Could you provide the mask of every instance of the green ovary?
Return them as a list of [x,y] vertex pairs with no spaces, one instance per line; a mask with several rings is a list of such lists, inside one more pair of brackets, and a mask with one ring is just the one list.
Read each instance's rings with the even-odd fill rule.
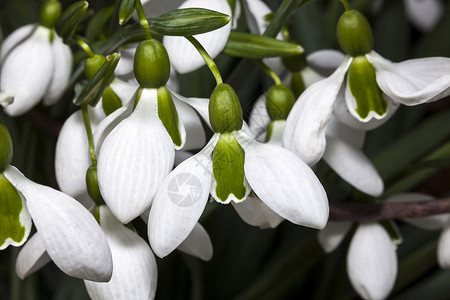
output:
[[21,197],[17,191],[12,185],[6,178],[3,174],[0,174],[0,235],[0,245],[3,245],[7,238],[9,238],[16,242],[20,242],[24,238],[26,229],[20,222],[20,214],[23,208]]
[[220,135],[218,143],[217,143],[213,153],[213,172],[216,183],[215,191],[217,196],[221,201],[225,202],[231,193],[238,199],[244,199],[246,192],[246,188],[244,184],[244,167],[245,155],[244,151],[237,141],[232,133],[224,133]]
[[359,56],[354,58],[348,72],[348,83],[350,90],[356,101],[356,105],[355,112],[363,119],[367,118],[371,110],[381,117],[387,112],[387,103],[383,96],[383,94],[376,81],[376,77],[375,70],[365,56]]

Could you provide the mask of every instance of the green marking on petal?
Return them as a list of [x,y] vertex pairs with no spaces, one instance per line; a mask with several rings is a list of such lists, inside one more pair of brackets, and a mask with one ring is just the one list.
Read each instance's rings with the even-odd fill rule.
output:
[[20,219],[20,215],[23,208],[21,196],[18,192],[14,187],[3,174],[0,174],[0,244],[0,248],[8,238],[19,244],[25,237],[26,227],[21,225]]
[[383,96],[383,94],[376,81],[376,77],[375,70],[365,56],[359,56],[354,58],[348,72],[348,83],[350,90],[356,101],[356,113],[363,119],[367,118],[370,112],[372,111],[381,116],[385,115],[387,110],[387,103]]
[[231,193],[238,199],[244,199],[246,192],[246,188],[244,184],[244,163],[245,155],[244,151],[232,133],[222,133],[215,147],[213,154],[213,172],[216,183],[215,191],[217,196],[221,201],[225,202]]
[[172,139],[173,143],[177,146],[182,146],[182,140],[181,135],[179,129],[179,121],[177,111],[170,93],[164,86],[157,89],[158,107],[158,115],[166,129]]
[[109,115],[119,108],[122,107],[122,103],[120,98],[119,97],[110,86],[109,86],[105,88],[105,89],[102,96],[102,106],[104,111],[106,115]]

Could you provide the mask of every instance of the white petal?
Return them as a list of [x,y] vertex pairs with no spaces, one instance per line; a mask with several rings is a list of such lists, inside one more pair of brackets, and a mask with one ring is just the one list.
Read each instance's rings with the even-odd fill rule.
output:
[[[306,88],[317,82],[325,78],[308,66],[307,66],[300,71],[303,80]],[[337,67],[332,70],[333,72]]]
[[[435,230],[443,228],[446,225],[450,218],[450,214],[441,214],[437,215],[430,216],[417,218],[406,218],[402,220],[423,229],[430,230]],[[404,193],[400,194],[387,198],[386,202],[396,203],[415,202],[429,201],[433,201],[435,198],[429,195],[418,193]]]
[[438,0],[404,0],[405,6],[406,14],[411,22],[419,29],[425,32],[431,31],[437,23],[445,10],[442,2]]
[[15,30],[9,35],[8,35],[6,39],[2,41],[0,52],[0,62],[2,62],[12,49],[29,37],[32,33],[36,26],[35,24],[29,24],[24,26],[20,27]]
[[110,249],[103,233],[93,216],[79,203],[74,199],[49,187],[37,184],[27,179],[15,167],[9,167],[4,173],[8,179],[22,194],[27,202],[27,206],[41,239],[50,257],[60,269],[70,276],[85,279],[97,281],[108,281],[112,273],[112,262]]
[[209,119],[209,108],[208,110],[209,103],[209,99],[205,98],[187,98],[177,93],[170,89],[169,89],[172,96],[173,96],[174,102],[180,101],[185,103],[189,105],[195,109],[200,115],[210,128],[211,128],[210,122]]
[[345,237],[347,233],[351,228],[352,222],[334,222],[330,221],[323,230],[319,231],[318,235],[318,239],[319,243],[322,248],[326,253],[330,253],[334,251],[338,247]]
[[437,256],[438,263],[441,268],[446,269],[450,269],[450,250],[449,252],[450,246],[450,223],[448,223],[446,227],[441,233],[438,243]]
[[16,47],[10,53],[2,64],[2,69],[0,83],[0,89],[10,94],[14,95],[14,102],[5,108],[5,112],[11,116],[18,116],[28,111],[38,103],[45,94],[53,73],[53,56],[51,46],[49,40],[50,30],[39,25],[32,35],[22,43]]
[[84,280],[90,298],[95,300],[106,299],[116,300],[127,299],[153,299],[156,291],[157,279],[157,268],[155,258],[148,245],[139,235],[127,228],[115,218],[106,206],[100,206],[100,223],[109,243],[111,250],[114,268],[111,280],[106,283],[101,283]]
[[35,233],[21,249],[18,255],[16,262],[16,272],[19,278],[24,279],[31,274],[35,272],[52,260],[47,253],[44,245],[40,237],[39,238],[39,233]]
[[193,156],[194,155],[190,152],[184,151],[176,151],[175,154],[175,158],[174,165],[177,166],[187,159]]
[[376,79],[378,84],[382,91],[395,101],[410,106],[438,100],[449,95],[450,95],[450,58],[437,57],[414,59],[409,60],[399,63],[393,63],[385,59],[373,51],[366,55],[366,57],[376,70]]
[[399,103],[395,102],[386,95],[383,95],[384,99],[386,100],[388,105],[386,115],[381,118],[382,119],[373,118],[368,121],[364,122],[357,118],[349,111],[349,107],[346,102],[344,91],[339,94],[336,104],[335,108],[333,112],[334,116],[341,122],[350,127],[359,130],[363,130],[368,131],[377,128],[387,122],[394,114],[400,106]]
[[345,54],[339,51],[330,49],[324,49],[326,50],[321,50],[313,52],[306,57],[307,62],[309,66],[319,73],[324,76],[329,76],[344,62],[345,58]]
[[356,148],[361,149],[363,148],[366,133],[362,130],[355,129],[351,127],[347,126],[340,122],[333,114],[332,116],[326,130],[326,135],[339,139]]
[[104,141],[106,138],[119,123],[130,116],[133,111],[134,107],[136,93],[126,104],[109,115],[106,118],[100,122],[93,132],[94,142],[95,148],[97,155],[99,154]]
[[106,138],[102,145],[98,159],[98,180],[101,193],[108,206],[117,218],[124,223],[128,223],[139,215],[151,205],[153,198],[164,178],[172,169],[174,160],[174,150],[172,140],[157,115],[157,104],[156,89],[144,89],[134,112],[126,119],[119,123]]
[[192,231],[203,211],[207,202],[212,180],[212,166],[211,153],[218,139],[218,135],[214,135],[208,144],[202,151],[183,162],[172,171],[164,180],[155,198],[151,209],[148,224],[148,233],[150,244],[155,254],[161,258],[166,256],[181,244],[188,236]]
[[117,66],[116,67],[114,71],[115,75],[120,77],[123,79],[127,79],[134,76],[133,70],[134,60],[134,56],[138,43],[131,43],[133,44],[126,45],[127,48],[121,47],[120,50],[121,56]]
[[86,180],[86,172],[90,165],[89,147],[86,130],[84,126],[83,116],[81,111],[77,111],[70,116],[65,122],[61,130],[57,141],[55,153],[55,174],[60,190],[69,195],[76,198],[85,193],[87,193]]
[[133,96],[137,90],[138,89],[138,85],[133,83],[127,82],[116,78],[111,82],[110,86],[111,88],[116,94],[120,99],[122,101],[122,105],[124,105],[133,98],[134,100]]
[[174,103],[176,107],[178,114],[180,124],[183,124],[185,131],[185,142],[182,148],[184,150],[189,150],[202,148],[206,143],[206,135],[204,130],[203,125],[199,117],[194,109],[185,103],[177,100],[177,98],[174,98]]
[[347,57],[340,67],[329,77],[314,84],[304,91],[295,104],[288,117],[283,138],[283,146],[297,155],[309,165],[313,165],[321,158],[324,151],[326,142],[325,137],[325,131],[333,109],[338,94],[342,86],[343,81],[352,59]]
[[213,248],[212,243],[208,234],[200,223],[196,223],[195,227],[193,229],[186,239],[182,242],[178,248],[181,251],[199,258],[205,261],[209,261],[213,255]]
[[[201,56],[192,44],[183,37],[179,37],[165,36],[163,40],[164,46],[166,47],[172,66],[180,73],[187,73],[195,70],[204,65],[205,63]],[[224,48],[231,30],[231,22],[219,29],[206,33],[194,36],[206,50],[212,58],[215,58]],[[201,0],[186,0],[179,8],[185,8],[198,7],[217,11],[231,16],[231,10],[227,0],[211,0],[207,1]]]
[[241,5],[240,1],[235,1],[235,7],[233,12],[232,13],[232,22],[231,20],[232,26],[232,30],[237,29],[239,19],[241,15]]
[[167,12],[178,8],[185,0],[172,0],[168,1],[152,0],[142,0],[142,4],[144,9],[145,15],[149,18],[156,17]]
[[359,190],[374,197],[377,197],[381,195],[384,189],[383,181],[375,168],[369,159],[365,156],[361,150],[357,149],[342,141],[329,136],[327,136],[327,145],[324,153],[323,158],[327,163],[340,177]]
[[52,46],[53,64],[53,69],[51,81],[49,86],[45,94],[44,101],[44,105],[52,105],[61,98],[68,85],[72,69],[73,60],[73,56],[70,47],[63,43],[63,40],[55,33],[51,48]]
[[250,129],[256,137],[257,140],[263,142],[265,139],[265,134],[268,128],[270,121],[270,117],[267,110],[266,105],[266,95],[262,93],[258,98],[254,104],[249,117],[249,121],[248,126],[249,124]]
[[395,249],[388,234],[381,225],[374,223],[360,224],[354,235],[350,244],[347,256],[347,272],[353,287],[360,296],[365,299],[385,299],[391,291],[394,285],[397,274],[397,257]]
[[254,194],[251,194],[246,200],[240,203],[236,203],[232,202],[232,204],[238,214],[247,224],[264,228],[270,227],[271,228],[276,228],[284,219],[272,210]]
[[281,146],[282,142],[283,135],[286,123],[286,121],[282,120],[277,120],[272,122],[272,130],[271,135],[268,141],[266,142],[269,144],[278,145],[276,146]]
[[250,139],[241,132],[235,132],[235,136],[245,152],[245,161],[244,168],[246,177],[255,194],[270,208],[282,217],[296,224],[322,229],[327,223],[329,211],[327,196],[323,187],[311,169],[301,160],[293,154],[282,147],[266,144],[262,144]]

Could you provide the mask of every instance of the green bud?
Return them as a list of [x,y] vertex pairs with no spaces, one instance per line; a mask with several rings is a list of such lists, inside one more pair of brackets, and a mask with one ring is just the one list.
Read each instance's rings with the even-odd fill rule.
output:
[[146,40],[140,43],[136,50],[134,61],[134,70],[135,76],[139,84],[144,88],[158,88],[166,84],[169,78],[170,72],[170,63],[166,48],[158,41],[154,39],[150,40]]
[[266,97],[266,104],[267,110],[272,121],[273,120],[286,120],[295,102],[295,98],[292,92],[289,88],[281,84],[272,86],[267,92]]
[[177,111],[170,93],[165,86],[158,88],[157,92],[158,104],[158,115],[164,126],[171,137],[174,144],[179,147],[181,146],[182,142],[181,133],[180,135],[178,120],[179,122]]
[[9,132],[6,126],[0,121],[0,173],[1,173],[8,167],[11,162],[13,154],[13,145],[11,137]]
[[104,201],[101,195],[99,188],[97,176],[97,170],[96,166],[92,165],[88,168],[88,169],[86,173],[86,184],[88,193],[91,198],[96,204],[96,205],[100,205],[104,204]]
[[41,9],[40,24],[48,28],[54,28],[61,15],[62,11],[62,7],[59,1],[53,0],[47,0],[43,5]]
[[105,88],[105,89],[102,96],[102,104],[103,110],[107,116],[108,115],[109,115],[119,108],[122,107],[122,103],[120,98],[119,97],[110,86],[109,86]]
[[85,65],[85,74],[87,79],[90,80],[93,76],[100,68],[106,61],[106,57],[103,55],[99,54],[95,54],[94,56],[87,59],[86,58]]
[[292,56],[288,56],[282,57],[282,61],[285,67],[291,72],[298,72],[307,66],[305,55],[303,53],[298,55]]
[[306,88],[302,74],[299,72],[294,72],[296,73],[292,73],[291,76],[290,87],[294,95],[295,99],[296,99],[303,93]]
[[220,84],[212,92],[209,103],[209,115],[211,126],[216,133],[232,132],[241,129],[243,124],[243,119],[241,106],[238,97],[232,87],[227,84]]
[[351,10],[343,13],[338,22],[337,27],[337,38],[340,45],[344,52],[354,57],[364,55],[373,49],[373,37],[371,28],[366,18],[359,12],[355,10]]

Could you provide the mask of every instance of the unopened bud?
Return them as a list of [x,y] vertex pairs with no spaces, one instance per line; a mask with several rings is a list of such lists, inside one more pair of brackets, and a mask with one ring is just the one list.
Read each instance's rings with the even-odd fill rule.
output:
[[85,74],[87,79],[90,80],[94,75],[106,61],[106,57],[103,55],[99,54],[95,54],[94,56],[87,59],[86,58],[85,65]]
[[162,43],[154,39],[150,40],[146,40],[140,43],[136,50],[134,60],[134,70],[135,76],[139,84],[144,88],[158,88],[166,84],[170,75],[170,61],[166,50]]
[[54,28],[61,15],[62,11],[62,7],[60,2],[55,0],[47,0],[43,5],[41,9],[40,24],[48,28]]
[[213,91],[210,98],[209,107],[209,116],[212,128],[217,133],[231,132],[242,129],[243,119],[241,106],[238,97],[232,87],[227,84],[219,84]]
[[355,10],[351,10],[343,13],[338,22],[337,27],[337,38],[340,45],[344,52],[354,57],[367,54],[369,52],[373,49],[373,37],[371,28],[366,18],[359,12]]
[[295,102],[295,98],[292,92],[289,88],[281,84],[272,86],[267,92],[266,97],[266,104],[267,110],[272,121],[273,120],[286,120]]

